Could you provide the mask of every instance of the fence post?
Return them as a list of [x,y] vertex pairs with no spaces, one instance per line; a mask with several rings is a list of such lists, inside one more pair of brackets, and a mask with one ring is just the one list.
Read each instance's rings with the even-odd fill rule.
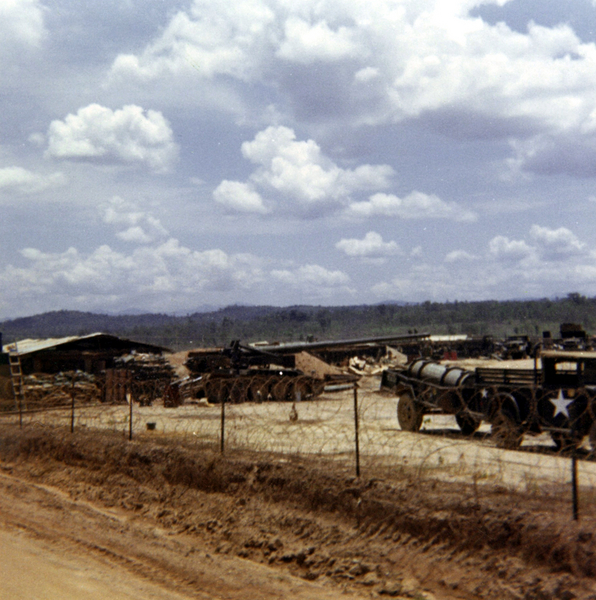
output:
[[578,516],[578,491],[577,468],[577,450],[575,444],[572,451],[571,465],[572,473],[571,484],[572,482],[572,498],[573,516],[573,520],[577,521],[579,517]]
[[75,379],[76,375],[73,371],[71,390],[71,425],[70,429],[71,433],[74,433],[75,413]]
[[356,476],[360,478],[360,464],[359,441],[359,428],[358,405],[358,393],[357,391],[358,387],[357,383],[354,383],[354,411],[355,433],[355,448],[356,470]]
[[227,395],[225,389],[221,395],[221,424],[220,447],[220,453],[224,455],[225,443],[225,404]]
[[133,437],[133,400],[131,392],[127,392],[126,397],[129,403],[129,440],[131,441]]

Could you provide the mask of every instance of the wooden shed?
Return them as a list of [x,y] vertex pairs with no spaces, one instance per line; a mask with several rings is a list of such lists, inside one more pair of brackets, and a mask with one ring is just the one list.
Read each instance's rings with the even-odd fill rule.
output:
[[166,348],[146,343],[119,338],[113,335],[102,333],[95,333],[83,336],[74,336],[62,338],[38,339],[26,339],[4,346],[4,352],[17,352],[20,357],[23,374],[40,373],[54,373],[65,371],[78,370],[97,374],[107,369],[114,367],[114,361],[117,357],[133,353],[161,354],[170,351]]

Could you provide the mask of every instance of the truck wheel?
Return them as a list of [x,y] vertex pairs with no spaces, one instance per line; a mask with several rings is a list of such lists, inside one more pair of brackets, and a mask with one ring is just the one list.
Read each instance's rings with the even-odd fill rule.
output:
[[461,431],[464,436],[470,436],[474,434],[478,429],[481,423],[481,421],[469,415],[464,413],[460,413],[455,416],[456,421]]
[[501,407],[495,413],[491,419],[491,434],[498,448],[514,450],[519,448],[522,438],[521,432],[515,419],[506,408]]
[[412,432],[417,432],[421,427],[423,416],[423,412],[417,405],[410,392],[405,392],[400,397],[398,402],[397,413],[398,422],[402,430]]

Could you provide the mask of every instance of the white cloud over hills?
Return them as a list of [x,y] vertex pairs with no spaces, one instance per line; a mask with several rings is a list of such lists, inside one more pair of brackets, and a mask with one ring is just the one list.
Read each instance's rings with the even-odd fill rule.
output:
[[180,310],[203,304],[365,303],[391,299],[403,301],[539,297],[579,292],[596,296],[596,244],[592,241],[596,190],[596,6],[587,0],[561,5],[533,0],[362,0],[288,2],[284,0],[151,0],[95,4],[61,0],[8,0],[0,3],[0,192],[3,251],[0,267],[0,318],[53,308]]
[[380,234],[371,231],[366,234],[362,240],[351,238],[347,239],[343,239],[336,243],[335,247],[343,252],[348,256],[366,259],[378,259],[383,260],[387,257],[396,255],[401,253],[399,246],[395,241],[385,242]]

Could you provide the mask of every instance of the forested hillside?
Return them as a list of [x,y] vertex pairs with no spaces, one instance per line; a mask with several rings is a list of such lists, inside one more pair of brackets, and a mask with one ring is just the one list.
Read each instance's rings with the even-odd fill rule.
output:
[[596,333],[596,299],[573,293],[564,298],[519,301],[448,302],[444,303],[426,302],[419,304],[400,305],[391,303],[372,305],[333,307],[312,306],[276,307],[231,306],[212,312],[191,314],[183,317],[157,314],[114,316],[72,311],[60,311],[7,321],[0,324],[5,343],[25,338],[40,338],[87,334],[100,331],[177,349],[228,345],[233,338],[249,342],[262,340],[273,341],[305,340],[310,336],[320,340],[409,333],[414,330],[440,334],[494,335],[500,337],[517,334],[541,335],[547,329],[556,337],[562,322],[581,323],[588,333]]

